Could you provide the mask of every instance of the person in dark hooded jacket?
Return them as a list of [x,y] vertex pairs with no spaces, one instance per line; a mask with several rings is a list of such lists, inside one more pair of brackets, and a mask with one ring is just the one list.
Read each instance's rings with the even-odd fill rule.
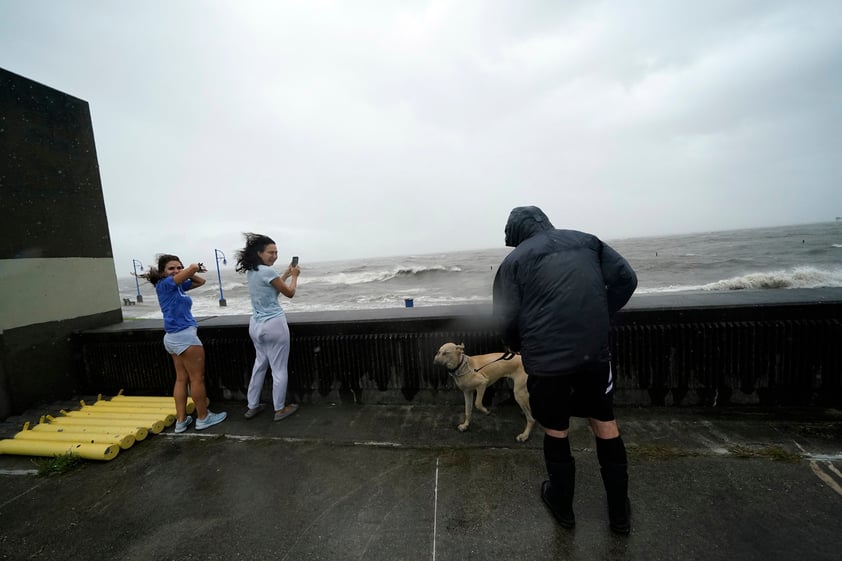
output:
[[505,228],[506,246],[515,248],[502,262],[494,279],[493,292],[493,312],[504,343],[511,351],[520,352],[528,378],[527,384],[533,415],[545,429],[544,453],[549,479],[542,484],[541,496],[562,527],[571,528],[576,525],[572,505],[575,482],[575,464],[568,439],[570,416],[587,417],[596,440],[596,449],[607,497],[610,528],[617,533],[628,534],[630,530],[626,450],[613,412],[613,376],[611,371],[609,338],[611,317],[628,302],[637,285],[636,274],[624,258],[594,235],[572,230],[556,229],[538,206],[513,208]]

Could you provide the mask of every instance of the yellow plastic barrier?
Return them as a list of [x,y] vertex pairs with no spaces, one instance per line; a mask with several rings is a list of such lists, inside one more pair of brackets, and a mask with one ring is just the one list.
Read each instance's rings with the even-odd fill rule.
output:
[[5,454],[35,456],[59,456],[67,454],[73,454],[85,459],[96,460],[111,460],[119,454],[120,446],[112,444],[69,443],[65,442],[28,440],[6,439],[0,441],[0,454]]
[[[129,396],[118,393],[117,395],[113,396],[112,400],[126,400],[133,401],[156,402],[166,402],[173,403],[173,396]],[[192,397],[188,397],[188,401],[192,400]]]
[[[119,394],[112,397],[110,401],[115,402],[122,401],[151,404],[158,404],[162,403],[167,404],[174,404],[174,398],[165,396],[127,396]],[[193,397],[188,396],[187,400],[188,404],[193,404]],[[98,395],[98,400],[102,400],[102,396]]]
[[[112,401],[100,400],[91,405],[87,405],[82,402],[82,406],[96,407],[104,409],[112,410],[116,412],[129,412],[152,413],[176,414],[176,409],[172,401],[168,404],[158,403],[150,403],[119,401]],[[195,410],[195,406],[191,401],[187,406],[186,410],[187,414],[192,414]]]
[[[126,396],[119,393],[112,397],[110,401],[115,403],[130,402],[134,404],[141,404],[150,405],[163,403],[174,405],[173,397],[148,396]],[[195,403],[191,395],[187,397],[187,406],[188,414],[192,413],[195,409]],[[206,406],[210,406],[210,400],[206,397]],[[102,400],[101,393],[97,399]]]
[[62,425],[70,425],[94,427],[98,427],[100,430],[106,426],[108,430],[117,431],[121,431],[130,428],[142,427],[148,429],[154,434],[158,434],[164,430],[164,423],[161,421],[148,422],[134,421],[127,419],[109,419],[86,416],[79,417],[75,416],[54,417],[48,416],[50,423]]
[[81,417],[113,420],[136,421],[145,426],[145,422],[153,422],[160,421],[166,426],[172,425],[176,420],[175,415],[169,414],[141,413],[127,413],[111,412],[103,408],[86,407],[77,411],[71,411],[61,410],[62,415],[74,417]]
[[73,442],[95,444],[115,444],[124,450],[130,448],[135,442],[135,438],[130,434],[120,435],[116,435],[108,433],[79,433],[49,432],[29,430],[25,430],[15,434],[14,439],[21,440],[53,441],[56,442]]
[[45,432],[62,432],[70,434],[84,433],[101,434],[116,434],[120,435],[127,434],[133,436],[136,442],[145,440],[150,430],[144,427],[122,427],[118,426],[112,427],[94,427],[70,425],[62,425],[58,424],[42,422],[34,426],[31,430]]
[[[103,400],[101,394],[95,403],[89,406],[84,401],[80,402],[81,411],[61,411],[62,417],[44,416],[40,423],[30,428],[28,421],[21,431],[11,439],[0,440],[0,454],[11,454],[35,456],[56,456],[73,454],[85,459],[102,460],[114,459],[121,449],[129,449],[135,442],[144,440],[150,432],[157,434],[176,421],[175,406],[172,397],[138,396],[122,396],[122,389],[119,394],[110,400]],[[187,414],[195,412],[195,404],[191,397],[187,399]]]
[[159,415],[162,417],[169,415],[175,415],[176,411],[174,407],[169,407],[129,406],[122,405],[109,402],[102,401],[89,405],[83,406],[81,410],[89,410],[93,409],[96,411],[118,413],[129,413],[145,415]]

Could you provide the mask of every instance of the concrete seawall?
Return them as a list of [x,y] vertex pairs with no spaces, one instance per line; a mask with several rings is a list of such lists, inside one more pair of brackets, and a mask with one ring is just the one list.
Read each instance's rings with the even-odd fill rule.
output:
[[[614,321],[612,348],[617,384],[616,402],[623,405],[700,405],[753,404],[839,407],[842,401],[842,288],[636,296]],[[293,400],[306,403],[324,400],[376,404],[459,402],[460,398],[446,372],[431,362],[437,348],[446,341],[464,342],[469,355],[502,351],[488,306],[447,306],[288,314],[292,338],[289,391]],[[137,320],[79,333],[75,339],[79,393],[139,392],[166,395],[171,391],[173,377],[171,361],[160,345],[163,332],[161,320]],[[209,390],[215,399],[240,399],[248,383],[254,352],[247,330],[249,316],[219,316],[200,319],[200,335],[207,350]],[[500,381],[486,397],[497,403],[511,398],[506,381]]]

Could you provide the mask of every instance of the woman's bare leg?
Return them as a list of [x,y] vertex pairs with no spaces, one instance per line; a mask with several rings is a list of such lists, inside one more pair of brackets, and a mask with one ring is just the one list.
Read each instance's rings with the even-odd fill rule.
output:
[[190,389],[190,393],[196,406],[197,416],[200,419],[207,417],[208,411],[207,405],[209,401],[207,395],[204,378],[205,374],[205,352],[203,346],[196,345],[192,345],[179,356],[181,360],[189,380]]
[[186,407],[188,388],[188,384],[189,376],[182,357],[178,355],[171,355],[172,357],[176,372],[176,380],[174,385],[173,394],[178,422],[184,422],[187,416]]

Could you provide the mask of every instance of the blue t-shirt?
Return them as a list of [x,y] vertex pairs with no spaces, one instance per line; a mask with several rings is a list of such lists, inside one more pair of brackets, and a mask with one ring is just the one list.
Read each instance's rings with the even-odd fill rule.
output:
[[256,270],[248,270],[246,276],[253,309],[253,317],[255,321],[262,322],[285,314],[278,300],[278,290],[271,283],[274,279],[280,277],[279,273],[272,268],[261,264]]
[[174,333],[192,326],[197,327],[197,323],[191,313],[192,299],[186,293],[192,285],[192,280],[188,279],[180,285],[176,284],[174,278],[170,276],[160,280],[156,285],[157,298],[164,317],[165,332]]

